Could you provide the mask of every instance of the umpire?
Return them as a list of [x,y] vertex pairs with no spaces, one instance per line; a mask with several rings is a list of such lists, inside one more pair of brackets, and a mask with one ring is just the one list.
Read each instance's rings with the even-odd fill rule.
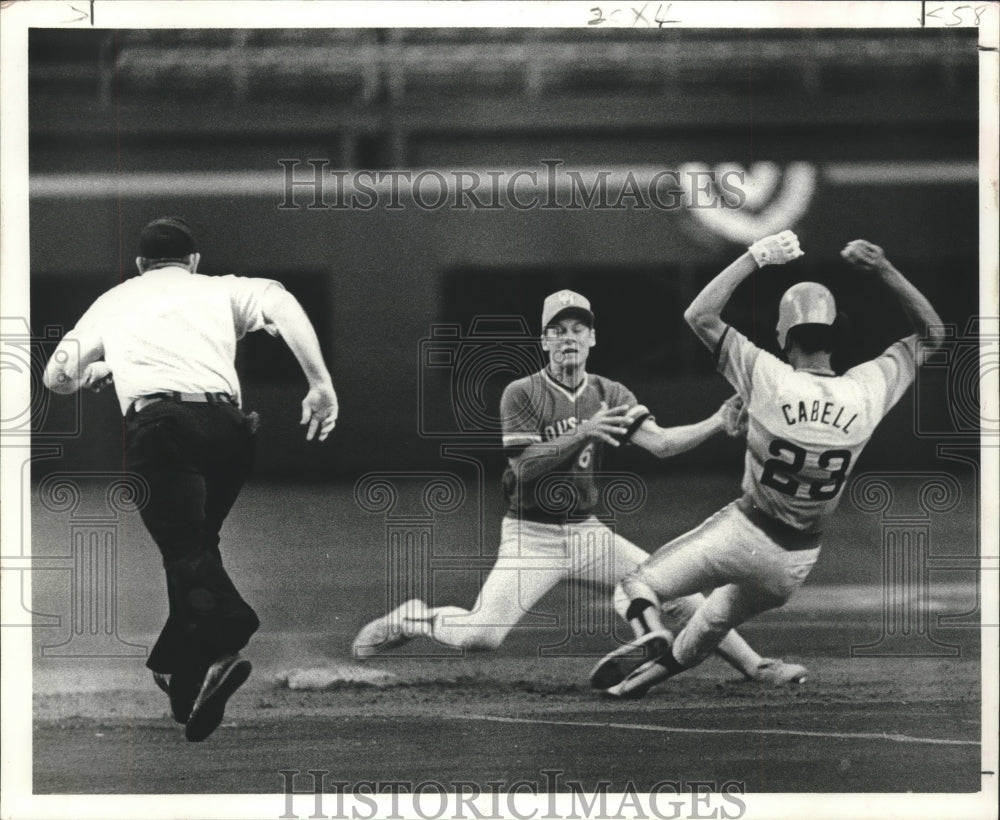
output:
[[233,276],[207,276],[196,273],[200,258],[190,226],[181,217],[163,217],[150,222],[141,232],[137,265],[140,275],[118,285],[99,297],[61,342],[47,365],[43,383],[56,393],[68,394],[84,388],[96,391],[113,382],[127,427],[126,466],[148,483],[149,498],[140,515],[163,556],[170,613],[147,662],[157,684],[168,693],[174,719],[183,724],[188,741],[203,741],[221,724],[227,699],[245,682],[253,667],[239,654],[259,625],[258,616],[240,595],[224,567],[219,549],[220,529],[253,465],[256,416],[241,411],[241,391],[234,365],[237,339],[259,329],[281,336],[297,358],[310,386],[302,405],[302,425],[308,425],[306,439],[324,440],[333,429],[338,413],[337,399],[314,329],[298,301],[274,280]]

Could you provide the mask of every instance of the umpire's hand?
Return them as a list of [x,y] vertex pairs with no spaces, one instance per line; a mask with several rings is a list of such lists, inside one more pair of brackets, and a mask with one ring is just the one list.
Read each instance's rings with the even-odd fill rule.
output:
[[113,384],[113,375],[109,367],[105,361],[99,360],[88,365],[86,369],[80,386],[95,393],[99,392],[104,388]]
[[304,425],[308,424],[306,438],[311,442],[319,430],[318,441],[324,441],[333,429],[337,419],[339,410],[337,397],[331,383],[313,385],[302,402],[302,416],[300,424]]

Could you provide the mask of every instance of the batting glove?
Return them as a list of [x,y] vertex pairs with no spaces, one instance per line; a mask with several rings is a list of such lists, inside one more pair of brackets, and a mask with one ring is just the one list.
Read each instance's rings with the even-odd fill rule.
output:
[[762,267],[769,264],[784,264],[805,254],[800,248],[798,239],[795,233],[790,230],[786,230],[777,234],[768,236],[750,245],[749,250],[758,266]]

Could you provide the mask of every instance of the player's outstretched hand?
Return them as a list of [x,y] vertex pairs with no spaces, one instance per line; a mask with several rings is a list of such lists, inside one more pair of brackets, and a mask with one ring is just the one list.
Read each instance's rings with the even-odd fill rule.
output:
[[849,242],[841,252],[841,256],[853,266],[862,270],[880,271],[890,266],[882,248],[866,240],[860,239]]
[[619,437],[627,431],[631,423],[627,415],[628,405],[620,405],[609,409],[606,403],[602,401],[601,409],[590,418],[580,423],[578,428],[585,437],[592,439],[599,439],[615,447],[620,445]]
[[83,388],[88,389],[96,393],[113,383],[113,375],[109,367],[105,361],[101,360],[92,363],[87,366],[81,386]]
[[746,437],[749,420],[748,411],[743,398],[738,394],[734,394],[722,404],[717,412],[727,435],[731,437]]
[[312,386],[302,403],[302,416],[300,424],[304,425],[308,424],[306,439],[310,441],[319,433],[318,440],[323,442],[333,429],[337,419],[339,410],[337,397],[332,385],[326,385]]
[[783,264],[805,255],[800,247],[798,238],[792,230],[786,230],[779,233],[765,237],[749,246],[749,250],[759,268],[771,264]]

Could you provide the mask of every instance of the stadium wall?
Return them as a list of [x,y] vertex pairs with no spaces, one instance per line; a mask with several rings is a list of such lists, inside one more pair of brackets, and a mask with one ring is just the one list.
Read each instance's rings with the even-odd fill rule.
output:
[[[470,209],[404,207],[363,210],[310,208],[310,191],[295,191],[296,207],[288,207],[285,172],[276,163],[273,171],[242,176],[204,174],[194,186],[169,173],[130,180],[124,175],[33,177],[31,205],[31,322],[36,335],[49,325],[68,329],[96,296],[134,272],[134,238],[147,219],[166,213],[184,213],[200,234],[204,272],[276,277],[298,296],[317,325],[343,407],[335,436],[321,451],[307,447],[295,422],[304,387],[294,361],[279,341],[251,337],[241,344],[240,367],[248,406],[263,412],[259,475],[274,478],[352,478],[368,470],[425,467],[439,459],[439,446],[467,436],[489,442],[500,390],[523,364],[498,361],[481,367],[470,399],[484,410],[471,422],[454,403],[457,375],[447,365],[430,371],[423,356],[437,325],[459,326],[445,344],[459,351],[480,350],[471,334],[475,317],[521,317],[530,337],[537,334],[541,298],[557,287],[576,287],[592,297],[598,317],[598,345],[591,359],[592,370],[626,381],[665,424],[690,422],[710,412],[729,390],[682,321],[683,309],[701,286],[743,248],[693,209]],[[737,293],[730,321],[770,345],[777,297],[793,278],[814,278],[832,285],[854,327],[844,366],[876,353],[906,330],[900,316],[871,282],[841,266],[836,255],[846,241],[862,236],[877,242],[961,333],[978,308],[977,196],[975,163],[940,161],[902,163],[812,161],[813,184],[796,227],[808,254],[794,269],[767,271]],[[930,370],[917,400],[912,391],[873,442],[865,458],[867,467],[913,468],[934,461],[934,436],[912,439],[913,429],[941,430],[955,425],[948,412],[952,383]],[[112,395],[83,396],[81,436],[66,443],[62,468],[113,469],[121,465],[118,410]],[[733,451],[727,442],[715,442],[669,466],[644,469],[733,467]],[[73,400],[38,396],[47,403],[43,426],[58,429],[77,408]],[[515,325],[489,329],[491,344],[532,347]]]

